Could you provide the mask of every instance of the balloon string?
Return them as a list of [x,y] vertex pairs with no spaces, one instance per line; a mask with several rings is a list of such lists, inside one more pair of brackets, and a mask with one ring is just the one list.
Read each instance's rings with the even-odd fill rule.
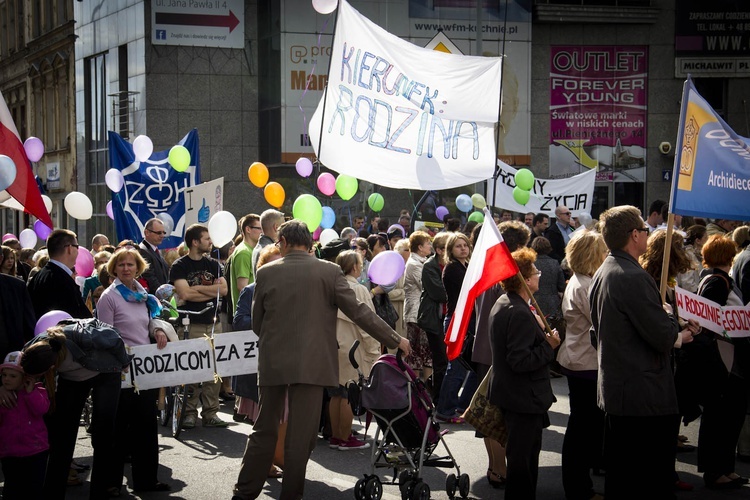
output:
[[[315,59],[309,76],[306,81],[305,88],[303,92],[298,101],[298,106],[302,114],[303,120],[303,135],[308,136],[308,130],[306,118],[306,114],[302,105],[302,103],[308,91],[316,69],[317,65],[317,59]],[[318,54],[322,54],[321,50],[321,39],[322,35],[325,30],[330,19],[330,16],[328,16],[325,21],[324,25],[319,33],[317,43]]]

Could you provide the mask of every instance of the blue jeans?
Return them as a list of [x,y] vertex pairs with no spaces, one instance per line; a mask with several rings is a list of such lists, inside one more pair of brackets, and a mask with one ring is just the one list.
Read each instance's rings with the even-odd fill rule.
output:
[[[472,397],[478,386],[478,382],[476,374],[474,371],[467,369],[467,365],[459,357],[449,362],[440,390],[440,395],[438,399],[437,414],[446,417],[452,417],[458,412],[462,413],[469,405]],[[451,320],[450,315],[444,319],[444,325],[446,329]],[[473,331],[473,321],[469,326],[469,331]],[[459,392],[464,384],[463,391],[459,397]]]

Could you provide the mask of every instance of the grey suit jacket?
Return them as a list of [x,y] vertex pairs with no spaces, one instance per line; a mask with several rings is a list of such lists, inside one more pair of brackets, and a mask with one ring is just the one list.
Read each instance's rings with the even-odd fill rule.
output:
[[152,247],[144,239],[139,246],[139,251],[142,257],[145,259],[149,266],[142,276],[147,282],[150,293],[155,293],[158,287],[169,282],[169,267],[165,260],[160,255],[153,251]]
[[286,385],[299,383],[331,387],[338,387],[338,347],[336,333],[337,310],[339,309],[363,330],[390,348],[396,348],[402,338],[363,303],[359,302],[338,265],[317,259],[303,251],[293,251],[283,258],[265,265],[258,269],[253,300],[252,317],[253,330],[259,336],[258,386]]
[[594,275],[589,295],[593,327],[598,338],[599,371],[598,376],[598,405],[607,413],[619,416],[649,416],[672,415],[679,413],[674,381],[670,360],[670,353],[679,333],[677,320],[662,309],[659,291],[653,278],[645,272],[633,257],[622,251],[612,251]]
[[554,358],[554,351],[545,338],[545,334],[524,299],[516,293],[510,293],[501,296],[496,302],[490,314],[490,341],[492,348],[492,362],[493,370],[489,390],[489,398],[490,402],[504,409],[519,413],[540,414],[546,413],[554,401],[553,393],[550,382],[549,365]]

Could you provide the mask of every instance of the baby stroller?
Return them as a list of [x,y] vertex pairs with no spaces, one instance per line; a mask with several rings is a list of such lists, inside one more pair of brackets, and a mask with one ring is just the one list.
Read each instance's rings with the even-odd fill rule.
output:
[[[359,373],[358,382],[351,381],[348,385],[349,399],[355,415],[369,414],[373,416],[378,424],[372,447],[370,471],[357,481],[354,491],[356,500],[380,500],[383,492],[381,480],[375,472],[377,468],[393,469],[393,480],[387,484],[398,484],[403,500],[429,500],[430,488],[422,479],[422,466],[455,468],[455,473],[450,473],[446,478],[445,488],[449,498],[454,498],[457,490],[462,498],[468,498],[470,483],[468,474],[462,474],[440,431],[439,425],[434,419],[435,410],[428,392],[423,383],[398,355],[384,354],[374,363],[369,377],[365,378],[353,356],[360,342],[356,340],[349,352],[349,360]],[[448,455],[438,456],[434,453],[441,443]]]

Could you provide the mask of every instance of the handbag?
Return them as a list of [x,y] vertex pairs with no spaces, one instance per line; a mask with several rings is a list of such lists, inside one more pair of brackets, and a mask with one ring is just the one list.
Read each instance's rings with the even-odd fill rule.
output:
[[488,393],[489,381],[492,375],[492,367],[482,381],[473,396],[469,406],[463,414],[463,418],[480,433],[487,437],[498,441],[502,446],[506,446],[508,438],[508,433],[504,417],[500,408],[490,402],[488,398]]
[[391,302],[387,294],[374,295],[372,300],[374,305],[376,314],[388,324],[393,329],[395,329],[399,318],[399,316],[395,308]]

